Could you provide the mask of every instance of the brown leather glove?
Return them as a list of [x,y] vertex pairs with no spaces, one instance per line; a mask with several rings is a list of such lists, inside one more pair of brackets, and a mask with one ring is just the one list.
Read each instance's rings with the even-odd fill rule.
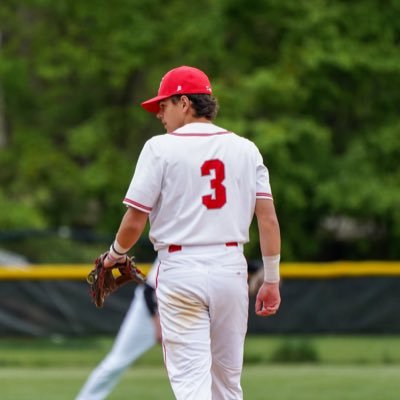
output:
[[135,266],[135,262],[133,257],[126,257],[125,261],[117,263],[111,267],[104,267],[104,260],[107,256],[107,252],[98,257],[95,261],[94,267],[87,277],[87,281],[90,286],[90,295],[97,308],[102,307],[107,296],[108,296],[115,291],[121,286],[129,282],[141,283],[145,283],[145,277],[141,271]]

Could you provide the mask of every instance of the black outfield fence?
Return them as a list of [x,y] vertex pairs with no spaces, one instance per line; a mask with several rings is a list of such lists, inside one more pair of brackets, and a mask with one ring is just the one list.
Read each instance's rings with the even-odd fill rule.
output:
[[[348,263],[340,262],[321,264],[283,264],[281,268],[283,280],[281,284],[282,304],[279,312],[275,317],[263,318],[257,317],[254,312],[254,298],[251,297],[249,315],[249,333],[261,334],[268,333],[278,334],[293,333],[343,333],[400,334],[400,263],[369,262],[361,263]],[[126,285],[116,294],[109,297],[102,309],[97,309],[90,300],[85,276],[90,269],[88,265],[38,265],[26,267],[0,267],[0,336],[16,335],[41,337],[59,335],[68,336],[91,335],[95,334],[106,335],[116,333],[134,294],[134,285]],[[150,265],[146,264],[139,266],[146,272]]]

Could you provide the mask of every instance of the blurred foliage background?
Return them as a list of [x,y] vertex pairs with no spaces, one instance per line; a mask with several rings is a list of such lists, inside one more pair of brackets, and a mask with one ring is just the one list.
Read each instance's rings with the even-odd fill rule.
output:
[[[198,0],[194,2],[147,0],[82,1],[74,0],[2,0],[0,11],[0,246],[24,254],[33,262],[55,261],[72,262],[91,260],[96,256],[92,247],[112,239],[124,211],[122,200],[129,184],[139,152],[147,139],[162,132],[159,122],[140,108],[140,102],[155,94],[161,77],[167,70],[180,65],[191,65],[206,70],[222,108],[215,123],[253,140],[259,146],[268,167],[283,238],[282,260],[312,261],[380,259],[400,259],[400,109],[400,2],[396,0],[361,0],[354,2],[339,0]],[[248,257],[260,257],[255,226],[246,250]]]

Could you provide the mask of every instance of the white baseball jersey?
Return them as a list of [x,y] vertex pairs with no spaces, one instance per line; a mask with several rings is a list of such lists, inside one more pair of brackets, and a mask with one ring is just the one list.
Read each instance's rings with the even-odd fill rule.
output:
[[171,244],[182,245],[198,245],[221,244],[229,242],[247,243],[249,239],[249,227],[253,217],[256,198],[272,199],[268,170],[264,165],[262,157],[256,146],[250,141],[210,123],[190,123],[171,133],[156,136],[147,141],[140,155],[134,175],[124,200],[124,204],[149,213],[150,227],[150,239],[157,251]]

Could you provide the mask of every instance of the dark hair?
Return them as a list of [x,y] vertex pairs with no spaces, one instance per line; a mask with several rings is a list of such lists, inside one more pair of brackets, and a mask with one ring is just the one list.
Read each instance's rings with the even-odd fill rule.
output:
[[[195,117],[204,117],[210,120],[214,120],[218,112],[219,107],[217,99],[213,96],[208,94],[184,94],[192,103],[192,107],[194,111]],[[175,95],[170,98],[175,105],[183,95]]]

